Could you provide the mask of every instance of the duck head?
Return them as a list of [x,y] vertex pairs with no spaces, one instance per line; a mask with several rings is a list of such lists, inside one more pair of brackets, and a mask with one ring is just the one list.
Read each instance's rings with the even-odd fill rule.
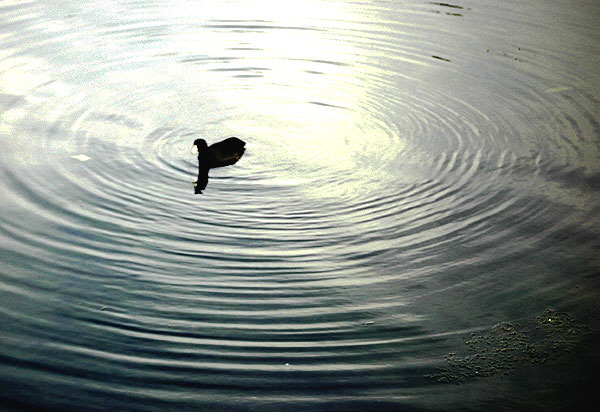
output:
[[206,141],[203,139],[196,139],[193,144],[192,154],[193,153],[195,154],[207,149],[208,147]]

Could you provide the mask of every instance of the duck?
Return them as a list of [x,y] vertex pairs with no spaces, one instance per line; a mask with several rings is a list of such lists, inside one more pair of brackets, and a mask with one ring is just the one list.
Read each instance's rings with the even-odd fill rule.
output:
[[245,142],[236,137],[230,137],[222,141],[208,146],[206,141],[203,139],[196,139],[194,142],[194,146],[197,150],[200,167],[217,168],[235,164],[245,152]]
[[196,139],[193,144],[194,148],[198,153],[199,169],[197,181],[194,184],[196,194],[202,193],[208,183],[208,173],[210,169],[228,166],[236,163],[241,158],[245,151],[245,142],[237,137],[230,137],[226,139],[208,146],[207,142],[203,139]]

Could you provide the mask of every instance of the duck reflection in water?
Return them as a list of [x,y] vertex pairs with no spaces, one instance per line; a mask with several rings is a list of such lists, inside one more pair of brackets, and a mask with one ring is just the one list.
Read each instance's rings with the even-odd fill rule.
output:
[[204,139],[196,139],[194,142],[194,150],[197,150],[199,164],[198,179],[194,184],[195,194],[201,194],[208,184],[208,174],[210,169],[232,165],[236,163],[245,152],[245,142],[236,137],[231,137],[219,142],[208,146]]

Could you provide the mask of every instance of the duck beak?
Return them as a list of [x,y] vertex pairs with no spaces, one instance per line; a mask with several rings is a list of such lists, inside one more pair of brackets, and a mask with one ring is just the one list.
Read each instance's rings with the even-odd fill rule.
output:
[[198,147],[197,145],[193,145],[193,147],[191,151],[192,154],[198,154],[199,152]]

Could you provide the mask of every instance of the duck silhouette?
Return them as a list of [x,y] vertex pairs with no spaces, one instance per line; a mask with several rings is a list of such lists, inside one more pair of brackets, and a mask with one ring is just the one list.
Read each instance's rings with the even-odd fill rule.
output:
[[194,146],[198,152],[199,169],[197,181],[194,184],[195,194],[201,194],[208,184],[208,173],[210,169],[232,165],[236,163],[245,152],[245,142],[236,137],[231,137],[219,142],[208,146],[204,139],[195,139]]

